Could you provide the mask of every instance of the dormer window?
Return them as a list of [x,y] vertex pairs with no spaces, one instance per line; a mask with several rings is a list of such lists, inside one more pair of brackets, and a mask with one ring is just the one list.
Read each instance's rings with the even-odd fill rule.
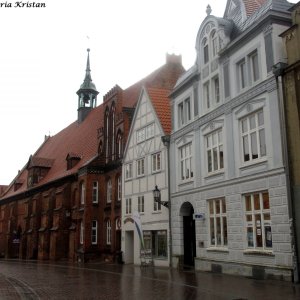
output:
[[15,179],[14,186],[14,191],[16,191],[22,186],[23,182],[21,180],[17,179],[16,181]]
[[35,156],[31,156],[28,162],[27,167],[28,173],[27,182],[27,186],[30,187],[34,186],[34,185],[39,183],[47,174],[49,170],[53,164],[54,160]]
[[67,164],[67,170],[69,170],[73,168],[80,160],[81,159],[80,155],[73,153],[69,152],[66,158]]

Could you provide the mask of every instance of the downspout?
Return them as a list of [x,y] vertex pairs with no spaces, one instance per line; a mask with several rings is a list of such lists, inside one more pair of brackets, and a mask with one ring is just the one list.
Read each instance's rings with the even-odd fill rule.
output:
[[171,269],[172,267],[172,240],[171,221],[171,199],[170,180],[170,155],[169,151],[170,145],[170,135],[164,135],[166,136],[162,136],[161,139],[163,143],[167,150],[167,157],[168,165],[167,169],[168,175],[168,204],[169,222],[169,256],[170,254],[169,261],[169,265]]
[[291,185],[290,174],[289,161],[287,139],[287,134],[285,113],[284,99],[282,74],[283,76],[284,69],[287,65],[280,62],[273,66],[273,74],[275,75],[277,88],[278,92],[279,108],[279,112],[281,132],[281,141],[283,152],[283,158],[285,173],[287,190],[288,208],[291,238],[292,247],[293,263],[293,276],[294,282],[298,283],[299,281],[298,259],[297,255],[297,251],[296,246],[297,248],[295,233],[294,215],[293,200],[291,194]]

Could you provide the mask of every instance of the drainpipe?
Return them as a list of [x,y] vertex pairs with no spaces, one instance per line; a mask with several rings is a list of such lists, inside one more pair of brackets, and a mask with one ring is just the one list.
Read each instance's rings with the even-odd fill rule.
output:
[[287,139],[287,134],[285,112],[284,100],[283,87],[283,81],[282,77],[284,70],[287,66],[287,64],[280,62],[274,65],[272,69],[274,74],[276,78],[276,82],[278,94],[279,106],[279,111],[281,131],[281,141],[283,152],[283,158],[285,169],[285,174],[287,187],[288,209],[290,227],[292,243],[293,265],[293,272],[294,282],[298,283],[299,281],[298,259],[297,254],[297,246],[295,233],[294,214],[294,210],[293,201],[291,193],[291,185],[290,174],[289,161]]
[[163,143],[167,150],[168,171],[168,203],[169,221],[169,256],[170,254],[169,260],[169,264],[172,269],[172,240],[171,221],[171,198],[170,179],[170,155],[169,151],[170,147],[170,135],[164,135],[166,136],[162,136],[161,139]]

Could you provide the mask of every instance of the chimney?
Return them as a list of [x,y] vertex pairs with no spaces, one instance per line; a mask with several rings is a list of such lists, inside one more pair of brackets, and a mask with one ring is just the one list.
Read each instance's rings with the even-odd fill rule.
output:
[[180,64],[181,66],[182,62],[182,56],[180,55],[172,54],[168,54],[167,52],[166,57],[166,61],[167,65],[169,63]]

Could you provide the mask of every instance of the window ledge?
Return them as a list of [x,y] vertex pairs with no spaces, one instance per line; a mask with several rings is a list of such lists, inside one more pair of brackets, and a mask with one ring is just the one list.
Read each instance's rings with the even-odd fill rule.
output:
[[161,214],[162,213],[161,209],[160,211],[152,211],[152,214]]
[[184,180],[186,181],[181,180],[179,183],[179,186],[182,186],[187,185],[194,182],[194,176],[192,179]]
[[256,159],[249,162],[242,162],[242,166],[241,164],[240,169],[243,169],[253,166],[266,163],[268,161],[267,157],[263,157],[265,158]]
[[161,168],[160,170],[152,171],[152,174],[156,174],[161,172]]
[[208,253],[209,252],[214,252],[225,253],[229,253],[229,252],[228,248],[218,247],[210,247],[206,249]]
[[224,169],[218,171],[207,173],[207,175],[203,178],[207,179],[205,178],[211,178],[219,176],[225,174],[225,173]]
[[248,250],[244,250],[244,255],[253,255],[268,256],[273,257],[275,256],[272,251],[268,250],[260,250],[250,249],[246,249]]

